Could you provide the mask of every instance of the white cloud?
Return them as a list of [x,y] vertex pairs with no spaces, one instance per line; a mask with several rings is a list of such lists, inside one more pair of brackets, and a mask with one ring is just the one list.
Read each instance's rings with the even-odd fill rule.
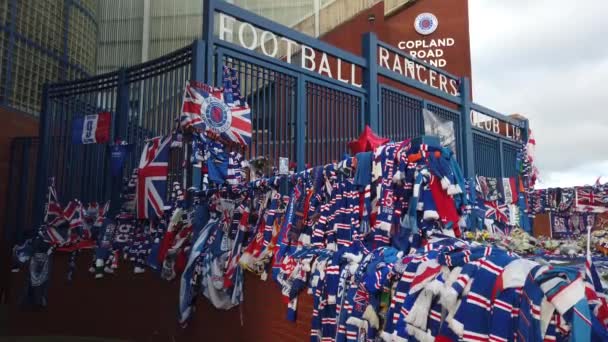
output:
[[571,1],[526,0],[492,1],[469,1],[474,96],[476,102],[505,113],[520,113],[527,116],[535,133],[537,144],[537,163],[545,182],[551,186],[592,183],[603,172],[608,173],[608,98],[606,82],[608,78],[608,44],[604,43],[608,34],[608,2],[599,0]]

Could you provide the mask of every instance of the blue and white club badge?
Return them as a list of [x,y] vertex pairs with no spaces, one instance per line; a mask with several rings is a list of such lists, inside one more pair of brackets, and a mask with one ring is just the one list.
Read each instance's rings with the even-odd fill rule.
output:
[[223,101],[212,96],[209,96],[206,100],[207,102],[204,113],[203,118],[207,129],[217,134],[223,133],[227,131],[231,126],[232,122],[232,116],[231,109]]
[[414,25],[415,30],[420,34],[424,35],[428,35],[434,33],[438,26],[438,20],[434,14],[426,12],[428,13],[421,13],[415,18]]

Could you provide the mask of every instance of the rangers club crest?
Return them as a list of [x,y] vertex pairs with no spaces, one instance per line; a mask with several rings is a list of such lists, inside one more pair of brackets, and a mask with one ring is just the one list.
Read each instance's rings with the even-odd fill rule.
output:
[[428,35],[434,33],[438,26],[438,20],[434,14],[430,13],[421,13],[415,18],[414,25],[415,30],[420,34],[424,35]]
[[217,134],[220,134],[225,132],[231,127],[232,121],[231,109],[224,102],[217,98],[211,96],[206,99],[207,105],[203,114],[204,121],[206,128],[212,131]]

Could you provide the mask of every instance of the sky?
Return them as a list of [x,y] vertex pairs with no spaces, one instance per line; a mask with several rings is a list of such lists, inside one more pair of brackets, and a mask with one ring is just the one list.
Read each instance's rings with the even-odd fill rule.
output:
[[557,187],[591,184],[600,176],[604,176],[602,182],[608,181],[608,0],[469,0],[473,95],[476,102],[506,114],[519,113],[528,117],[536,140],[536,164],[540,171],[541,181],[536,188]]

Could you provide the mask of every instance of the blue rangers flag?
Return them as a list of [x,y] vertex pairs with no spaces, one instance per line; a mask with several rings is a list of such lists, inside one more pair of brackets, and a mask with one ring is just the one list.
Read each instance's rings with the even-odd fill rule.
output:
[[155,217],[161,217],[164,210],[164,200],[166,197],[167,186],[168,164],[171,135],[164,137],[158,137],[148,140],[142,152],[137,176],[136,205],[138,219],[145,219]]
[[107,112],[103,112],[96,114],[88,115],[74,119],[72,123],[72,144],[78,144],[105,143],[109,141],[110,137],[111,117],[111,113]]

